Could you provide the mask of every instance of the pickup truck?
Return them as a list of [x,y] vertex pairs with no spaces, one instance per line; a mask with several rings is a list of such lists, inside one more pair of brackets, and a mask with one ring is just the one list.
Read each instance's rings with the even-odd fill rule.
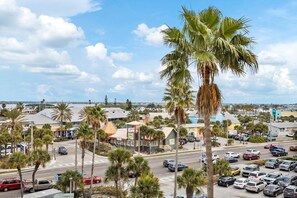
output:
[[28,181],[28,180],[24,182],[24,190],[29,192],[32,193],[36,191],[48,189],[52,188],[53,184],[52,180],[44,179],[36,179],[35,181],[35,185],[33,190],[33,185],[32,181]]

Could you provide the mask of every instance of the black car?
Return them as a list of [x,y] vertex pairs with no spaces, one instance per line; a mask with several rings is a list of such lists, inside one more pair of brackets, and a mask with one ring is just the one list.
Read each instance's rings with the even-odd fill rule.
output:
[[238,158],[232,157],[224,157],[224,159],[230,163],[233,163],[238,162]]
[[278,196],[278,195],[283,193],[284,188],[277,185],[271,184],[270,184],[266,186],[263,191],[263,194],[269,196]]
[[233,185],[236,180],[237,179],[229,176],[222,176],[224,177],[220,177],[218,181],[218,185],[221,186],[229,187],[227,186],[232,185]]
[[58,148],[58,153],[62,155],[67,155],[68,153],[67,149],[63,146],[62,146]]
[[287,156],[288,152],[284,151],[286,150],[280,149],[276,149],[270,153],[272,154],[272,155],[277,157],[282,156]]
[[[181,171],[186,168],[188,168],[188,166],[184,164],[180,163],[179,162],[177,169],[177,171]],[[177,164],[171,164],[168,166],[168,170],[172,172],[176,171],[175,170],[175,165]]]
[[297,176],[289,175],[281,177],[277,179],[272,183],[278,185],[284,188],[290,185],[296,185],[297,183]]

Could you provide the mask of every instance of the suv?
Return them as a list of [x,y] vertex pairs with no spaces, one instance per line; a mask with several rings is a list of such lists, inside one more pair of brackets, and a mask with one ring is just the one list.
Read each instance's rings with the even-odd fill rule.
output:
[[246,152],[253,153],[254,154],[261,155],[261,152],[257,150],[253,149],[247,149]]
[[251,172],[255,171],[259,171],[260,170],[258,165],[252,164],[253,165],[249,165],[243,168],[242,171],[242,176],[244,177],[248,177]]
[[289,171],[294,170],[294,169],[296,166],[297,165],[295,161],[288,160],[284,160],[279,166],[279,169],[282,170]]
[[267,160],[265,164],[265,168],[271,168],[275,169],[275,168],[279,167],[279,166],[281,162],[279,159],[275,158],[271,158]]
[[28,182],[24,182],[24,190],[29,192],[32,193],[39,190],[43,190],[52,188],[53,184],[54,183],[50,180],[46,179],[37,179],[36,178],[34,187],[33,189],[33,185],[32,181]]
[[173,159],[165,159],[163,162],[163,166],[166,167],[168,167],[169,164],[174,164],[175,162],[175,160]]
[[254,171],[250,173],[248,179],[261,180],[266,176],[266,173],[264,172],[258,171]]
[[289,175],[281,177],[277,179],[272,183],[278,185],[284,188],[290,185],[296,185],[297,183],[297,176]]
[[297,198],[297,187],[295,186],[289,185],[291,186],[286,187],[283,192],[284,196],[284,198]]
[[269,150],[271,153],[276,150],[278,149],[281,150],[286,150],[282,147],[278,146],[275,146],[269,149]]
[[21,183],[20,179],[16,178],[9,178],[1,180],[0,181],[0,190],[2,190],[6,192],[6,191],[14,189],[20,189],[21,187]]
[[245,188],[247,191],[256,192],[258,193],[264,189],[266,185],[263,181],[257,180],[251,180],[246,184]]
[[250,160],[259,159],[260,157],[260,155],[255,153],[249,152],[245,152],[243,155],[243,159],[246,160]]
[[275,150],[271,152],[272,155],[277,157],[282,156],[287,156],[288,152],[284,151],[286,150],[281,149],[277,148],[279,149],[275,149]]
[[225,155],[225,157],[229,157],[238,158],[240,157],[240,154],[239,153],[231,152],[227,152]]
[[282,173],[278,172],[271,172],[269,173],[264,177],[261,179],[264,181],[268,184],[273,183],[274,181],[282,176]]
[[58,153],[62,155],[67,155],[68,154],[67,150],[64,146],[60,146],[58,149]]

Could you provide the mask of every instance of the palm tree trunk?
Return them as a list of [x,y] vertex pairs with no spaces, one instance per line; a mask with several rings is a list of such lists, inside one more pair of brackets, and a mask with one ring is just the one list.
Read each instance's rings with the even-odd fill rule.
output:
[[186,192],[187,198],[192,198],[194,193],[192,188],[190,187],[186,187]]
[[76,135],[75,144],[75,171],[77,171],[77,137]]
[[205,124],[205,134],[204,132],[206,143],[206,147],[207,165],[207,177],[208,181],[207,186],[207,194],[209,198],[213,198],[213,170],[212,153],[211,137],[210,120],[210,115],[207,113],[204,118]]
[[46,150],[48,154],[48,144],[46,144]]
[[[81,173],[83,176],[84,172],[84,164],[85,150],[85,145],[83,145],[82,150],[82,165],[81,169],[82,173]],[[86,144],[84,142],[83,140],[83,144]]]
[[19,166],[17,169],[18,171],[21,183],[21,198],[23,198],[23,180],[22,176],[21,169]]
[[122,198],[122,185],[121,187],[122,183],[121,185],[121,179],[120,181],[121,177],[121,166],[118,166],[118,185],[119,197]]
[[175,163],[175,168],[174,183],[174,198],[176,198],[177,194],[177,179],[178,163],[178,152],[179,144],[178,144],[180,129],[180,118],[178,115],[177,120],[177,133],[175,143],[176,148]]
[[32,173],[32,181],[33,189],[35,192],[35,175],[38,169],[40,164],[38,163],[37,162]]
[[94,161],[96,149],[97,132],[98,131],[95,131],[94,138],[93,149],[92,160],[91,173],[91,177],[90,192],[91,197],[92,195],[93,179],[94,171]]

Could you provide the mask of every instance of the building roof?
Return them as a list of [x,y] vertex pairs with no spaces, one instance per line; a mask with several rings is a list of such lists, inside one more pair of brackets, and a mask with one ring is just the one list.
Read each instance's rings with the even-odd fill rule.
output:
[[167,138],[172,131],[174,131],[176,130],[172,127],[163,127],[162,130],[163,131],[165,135],[165,140]]
[[111,135],[110,138],[116,138],[114,139],[120,138],[126,140],[127,138],[127,129],[125,128],[121,128],[123,129],[116,129],[118,130],[114,133],[116,134]]
[[232,124],[240,124],[239,120],[234,116],[228,112],[226,110],[224,113],[224,117],[226,121],[227,119],[231,120]]
[[117,129],[112,122],[107,122],[103,128],[103,129],[108,135],[112,135],[116,133]]
[[169,113],[165,112],[150,112],[149,115],[151,120],[152,120],[155,118],[153,117],[162,116],[163,120],[165,118],[169,118],[170,120],[171,116]]
[[131,121],[133,122],[126,123],[126,125],[137,126],[144,125],[144,123],[143,122],[135,121]]
[[195,123],[191,124],[182,124],[181,126],[185,128],[200,128],[205,126],[205,124],[203,123]]
[[297,128],[297,123],[295,122],[284,122],[280,123],[267,123],[268,126],[272,126],[278,128]]
[[126,118],[130,112],[120,108],[103,108],[105,112],[108,119],[117,119]]

